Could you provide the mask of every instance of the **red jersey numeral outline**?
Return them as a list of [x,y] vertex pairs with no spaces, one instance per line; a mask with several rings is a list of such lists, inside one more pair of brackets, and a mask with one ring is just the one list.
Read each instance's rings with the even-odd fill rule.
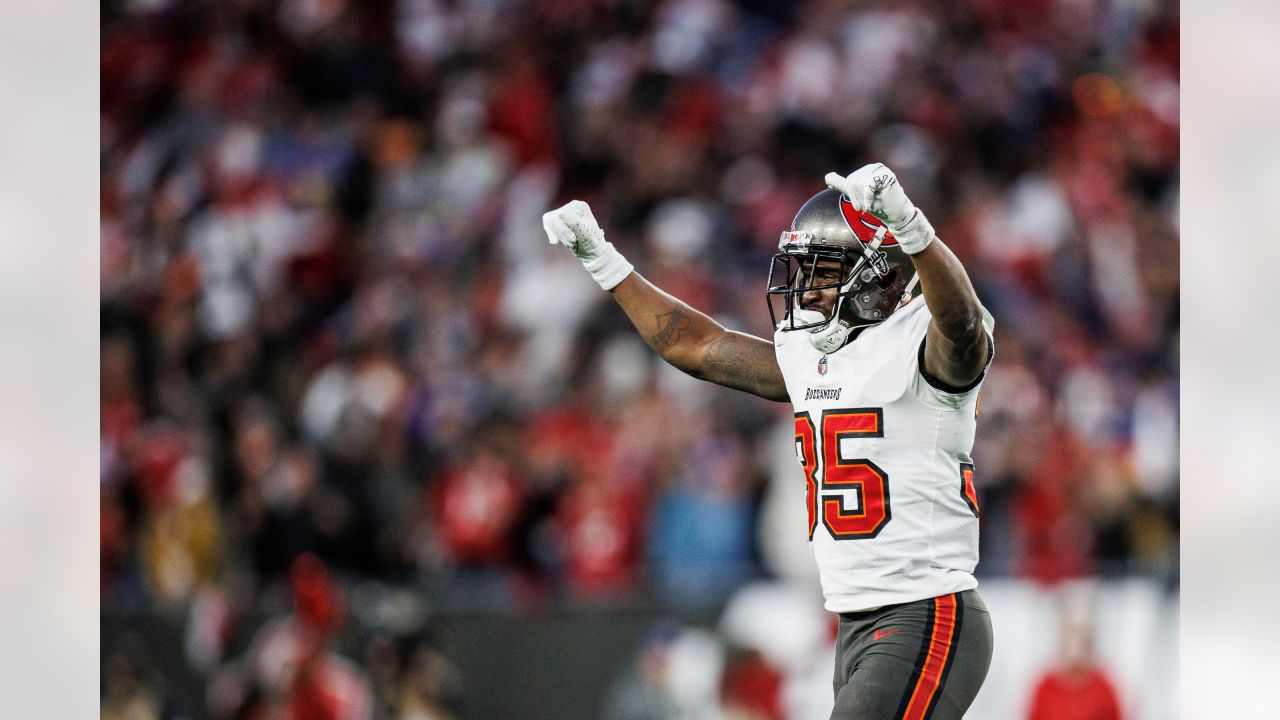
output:
[[975,469],[973,463],[960,462],[961,494],[963,498],[975,517],[979,517],[980,513],[976,490],[973,483]]
[[818,461],[815,449],[816,439],[816,431],[813,423],[807,412],[795,413],[795,440],[806,483],[807,528],[808,538],[812,540],[816,524],[816,502],[817,486],[816,473]]
[[[824,409],[821,418],[819,435],[808,412],[795,414],[797,448],[806,480],[806,502],[808,509],[808,535],[812,540],[819,514],[830,536],[838,541],[875,538],[891,518],[888,473],[867,458],[842,459],[839,450],[843,438],[884,438],[883,408]],[[843,495],[820,492],[828,489],[846,491],[853,490],[858,497],[858,511],[852,512],[845,511]],[[818,457],[823,458],[821,478],[817,477]]]

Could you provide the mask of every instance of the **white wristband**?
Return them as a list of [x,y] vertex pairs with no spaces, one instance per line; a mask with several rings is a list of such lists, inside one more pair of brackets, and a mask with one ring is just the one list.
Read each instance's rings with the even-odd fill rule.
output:
[[918,254],[927,248],[936,238],[936,234],[931,224],[922,212],[916,209],[911,219],[906,222],[901,228],[894,228],[893,232],[902,250],[911,255]]
[[595,281],[606,291],[610,291],[625,279],[634,269],[632,265],[611,243],[606,241],[600,253],[596,258],[583,261],[584,267],[588,270]]

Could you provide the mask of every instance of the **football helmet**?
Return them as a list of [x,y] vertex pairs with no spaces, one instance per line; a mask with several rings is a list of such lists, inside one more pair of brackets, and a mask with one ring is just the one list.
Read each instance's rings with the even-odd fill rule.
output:
[[[859,211],[841,192],[828,188],[810,198],[797,213],[789,230],[783,232],[770,268],[767,295],[771,319],[777,329],[784,331],[807,330],[814,347],[826,353],[839,349],[853,330],[883,322],[913,294],[918,278],[911,257],[900,248],[892,232],[870,213]],[[834,290],[834,303],[827,312],[813,306],[814,294]]]

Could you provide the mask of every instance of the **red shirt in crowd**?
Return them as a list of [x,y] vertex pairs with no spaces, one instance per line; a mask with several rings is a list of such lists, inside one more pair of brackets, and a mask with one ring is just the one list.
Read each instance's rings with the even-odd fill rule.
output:
[[1091,667],[1071,670],[1057,670],[1045,675],[1036,687],[1028,720],[1119,720],[1122,716],[1115,690],[1105,674],[1099,669]]
[[501,563],[508,556],[511,529],[517,519],[523,499],[518,480],[506,462],[490,457],[483,457],[451,473],[444,479],[439,496],[439,523],[441,536],[454,559],[461,564],[482,566]]

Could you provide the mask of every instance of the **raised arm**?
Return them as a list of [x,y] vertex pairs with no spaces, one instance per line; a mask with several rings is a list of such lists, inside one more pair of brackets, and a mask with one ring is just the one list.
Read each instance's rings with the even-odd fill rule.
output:
[[954,388],[965,388],[980,376],[987,363],[990,351],[988,336],[982,324],[982,308],[967,274],[955,254],[939,240],[935,239],[922,251],[912,256],[932,317],[925,339],[924,368],[928,373]]
[[714,320],[653,285],[639,274],[604,237],[588,206],[580,201],[574,201],[545,214],[543,220],[550,242],[564,244],[577,256],[600,285],[611,293],[648,345],[671,365],[695,377],[780,402],[789,400],[772,344],[764,339],[727,329]]
[[927,218],[909,200],[893,172],[883,165],[878,163],[865,166],[846,177],[830,172],[826,178],[828,184],[848,196],[855,207],[870,212],[889,226],[904,251],[911,255],[932,317],[926,336],[923,371],[955,389],[970,386],[980,375],[990,358],[990,343],[982,322],[983,310],[965,270],[956,257],[938,238]]
[[695,377],[780,402],[789,400],[772,343],[758,337],[727,329],[711,318],[653,285],[637,272],[633,272],[610,292],[648,345],[673,366]]

